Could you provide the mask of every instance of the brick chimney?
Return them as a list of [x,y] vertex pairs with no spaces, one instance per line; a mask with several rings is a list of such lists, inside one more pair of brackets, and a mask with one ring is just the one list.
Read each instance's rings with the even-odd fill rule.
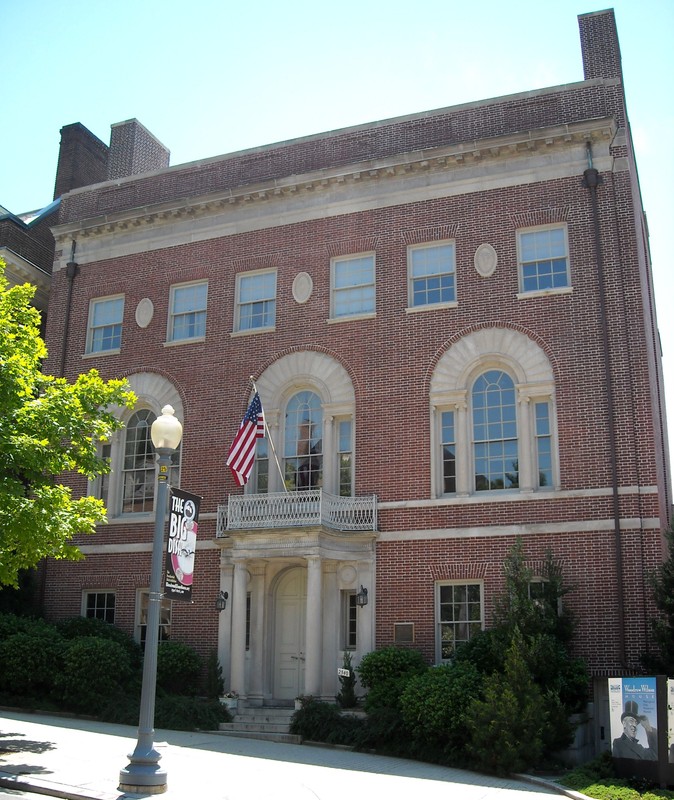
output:
[[590,80],[596,78],[616,78],[622,81],[621,57],[615,18],[613,9],[583,14],[578,16],[584,74],[585,80]]
[[162,169],[168,167],[170,154],[169,150],[140,123],[135,118],[111,125],[110,152],[108,162],[107,179],[112,180]]
[[60,128],[61,138],[54,190],[54,200],[76,188],[107,180],[108,158],[108,147],[85,127],[80,123],[75,123]]

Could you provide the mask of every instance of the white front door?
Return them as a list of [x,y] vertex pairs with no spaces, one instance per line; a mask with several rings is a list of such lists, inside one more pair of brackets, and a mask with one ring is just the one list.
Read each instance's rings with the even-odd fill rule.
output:
[[305,569],[293,568],[282,577],[277,586],[275,608],[274,686],[273,694],[276,699],[293,699],[304,692],[305,642],[305,630],[307,583],[307,574]]

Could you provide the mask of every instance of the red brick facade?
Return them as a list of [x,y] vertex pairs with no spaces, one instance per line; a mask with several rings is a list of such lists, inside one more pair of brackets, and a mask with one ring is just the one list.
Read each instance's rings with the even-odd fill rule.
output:
[[[661,559],[671,500],[661,391],[662,381],[645,231],[625,113],[613,13],[581,16],[585,82],[367,125],[83,188],[63,196],[49,314],[50,370],[67,336],[67,377],[94,366],[106,377],[160,375],[180,399],[184,420],[180,486],[203,496],[193,606],[174,605],[171,634],[227,661],[243,606],[217,614],[212,605],[219,588],[236,586],[236,565],[245,562],[252,597],[266,598],[263,611],[252,600],[252,629],[265,634],[268,649],[274,640],[274,558],[289,567],[303,564],[303,550],[280,554],[292,530],[241,531],[216,538],[216,509],[239,491],[225,466],[227,451],[250,397],[249,375],[259,378],[262,403],[272,402],[262,391],[281,364],[338,363],[354,389],[353,495],[377,495],[378,513],[373,555],[327,557],[321,548],[323,593],[328,594],[334,569],[338,588],[363,582],[346,569],[372,576],[369,606],[357,612],[372,625],[371,646],[393,644],[395,623],[414,623],[414,641],[430,662],[437,659],[436,586],[443,581],[477,582],[482,586],[484,622],[488,627],[495,598],[503,588],[502,563],[519,534],[532,570],[540,569],[548,548],[561,563],[579,625],[575,647],[597,676],[639,667],[653,610],[645,578]],[[490,338],[505,344],[477,354],[466,370],[512,364],[513,376],[533,354],[553,378],[518,382],[520,420],[526,420],[539,390],[549,396],[553,415],[554,487],[445,493],[437,489],[437,410],[451,405],[460,419],[463,401],[433,398],[460,388],[441,384],[463,346]],[[136,588],[148,586],[152,519],[117,516],[111,503],[113,521],[88,541],[85,562],[48,564],[45,583],[45,605],[55,617],[80,613],[83,590],[115,591],[117,624],[133,629]],[[518,264],[518,231],[559,226],[568,238],[569,284],[561,291],[522,292]],[[456,302],[412,310],[408,296],[408,247],[447,240],[455,245]],[[331,320],[332,258],[363,253],[375,255],[375,314]],[[276,272],[276,317],[271,329],[234,333],[237,276],[263,270]],[[184,344],[166,344],[172,285],[208,280],[206,335]],[[123,295],[122,344],[116,352],[85,357],[90,300]],[[244,682],[238,662],[225,670],[248,696],[275,697],[272,657],[261,643],[258,676],[254,653]],[[64,268],[74,240],[80,269],[74,280],[68,330],[63,330],[69,282]],[[323,664],[310,668],[331,676],[339,655],[322,618]],[[486,276],[476,266],[476,250],[486,243],[497,253],[495,269]],[[297,367],[287,384],[295,390],[318,387],[317,378]],[[311,279],[310,297],[297,300],[292,286],[305,272]],[[142,327],[134,317],[140,301],[150,299],[154,314]],[[318,689],[328,696],[336,681],[325,677]],[[323,529],[320,541],[340,536]]]

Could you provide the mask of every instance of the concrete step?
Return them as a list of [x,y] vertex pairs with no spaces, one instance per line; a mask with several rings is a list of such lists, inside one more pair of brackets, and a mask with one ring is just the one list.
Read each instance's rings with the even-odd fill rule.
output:
[[291,719],[294,713],[294,709],[285,707],[251,707],[238,710],[231,722],[219,724],[219,732],[226,735],[294,743],[301,743],[301,737],[289,734],[289,728]]

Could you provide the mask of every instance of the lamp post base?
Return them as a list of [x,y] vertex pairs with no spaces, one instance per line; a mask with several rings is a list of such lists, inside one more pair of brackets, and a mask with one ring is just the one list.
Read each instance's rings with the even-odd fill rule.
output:
[[124,792],[142,794],[160,794],[167,791],[167,772],[158,768],[144,767],[135,763],[126,768],[120,771],[120,778],[118,790]]
[[138,749],[129,756],[130,761],[128,765],[120,771],[119,790],[124,792],[146,794],[159,794],[167,791],[167,771],[159,766],[158,762],[161,756],[153,747],[148,753],[139,754]]

